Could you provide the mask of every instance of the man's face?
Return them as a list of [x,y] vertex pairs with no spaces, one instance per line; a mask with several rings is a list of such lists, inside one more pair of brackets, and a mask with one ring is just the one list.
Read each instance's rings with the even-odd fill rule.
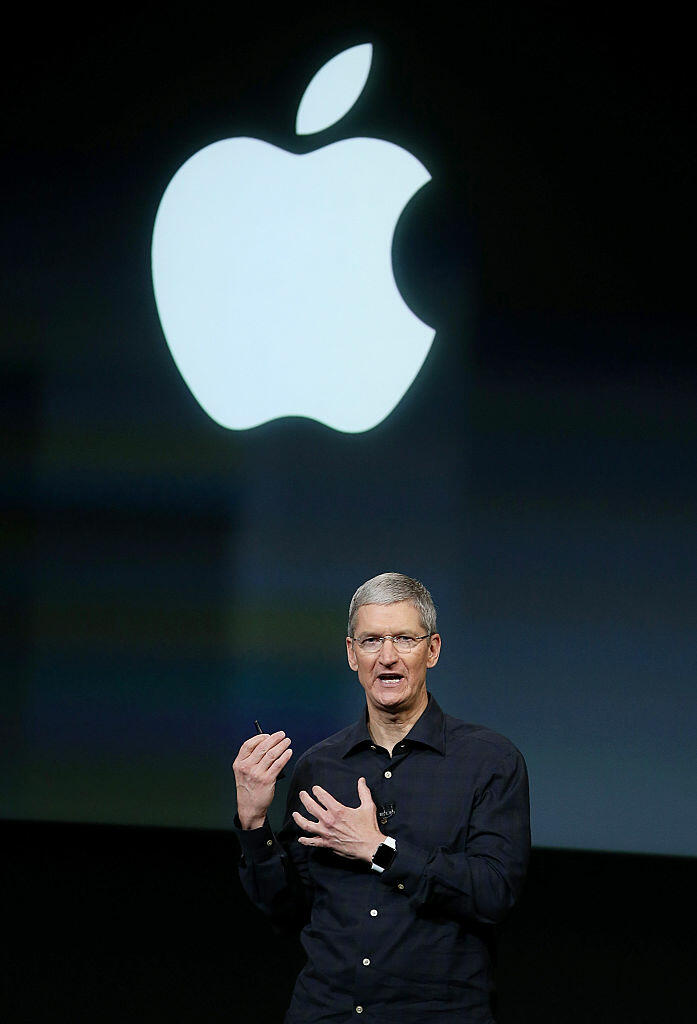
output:
[[[421,640],[411,652],[398,652],[391,640],[385,640],[377,653],[367,654],[347,637],[347,654],[350,667],[358,673],[359,681],[365,691],[369,708],[389,712],[413,711],[426,701],[426,672],[438,662],[441,644],[440,635],[434,634],[428,639]],[[409,601],[402,601],[387,605],[365,605],[359,608],[356,618],[354,633],[357,640],[372,636],[422,636],[425,632],[418,611]]]

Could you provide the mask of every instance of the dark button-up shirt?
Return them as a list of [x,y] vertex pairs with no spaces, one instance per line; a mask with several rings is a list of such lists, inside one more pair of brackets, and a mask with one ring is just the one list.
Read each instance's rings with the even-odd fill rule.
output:
[[[267,823],[260,829],[238,832],[243,854],[240,869],[241,883],[252,900],[278,923],[300,923],[307,962],[298,978],[285,1024],[344,1024],[358,1020],[375,1024],[421,1024],[434,1022],[491,1024],[491,927],[502,920],[515,901],[525,875],[530,845],[527,771],[522,755],[507,739],[483,727],[466,723],[444,714],[432,696],[425,712],[391,754],[372,740],[364,718],[311,748],[298,760],[290,785],[285,822],[277,837]],[[346,859],[328,850],[301,845],[291,811],[306,813],[297,793],[319,784],[344,805],[358,806],[357,779],[364,775],[376,803],[381,830],[396,840],[397,853],[390,868],[378,874],[365,862]]]

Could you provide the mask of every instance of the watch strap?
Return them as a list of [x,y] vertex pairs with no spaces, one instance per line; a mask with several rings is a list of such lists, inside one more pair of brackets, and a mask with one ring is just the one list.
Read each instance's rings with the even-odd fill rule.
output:
[[396,840],[388,835],[378,847],[372,859],[371,866],[371,870],[380,873],[390,867],[396,855]]

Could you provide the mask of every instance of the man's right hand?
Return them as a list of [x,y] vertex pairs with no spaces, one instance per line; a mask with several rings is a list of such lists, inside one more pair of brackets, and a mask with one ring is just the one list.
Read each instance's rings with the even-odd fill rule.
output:
[[282,730],[273,734],[257,734],[243,743],[232,766],[236,778],[238,815],[242,828],[248,830],[262,827],[266,818],[266,813],[273,799],[277,777],[292,757],[291,741]]

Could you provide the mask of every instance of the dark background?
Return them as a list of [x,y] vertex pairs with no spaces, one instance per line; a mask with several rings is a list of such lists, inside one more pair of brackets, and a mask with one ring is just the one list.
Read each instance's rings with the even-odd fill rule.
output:
[[[694,295],[694,90],[690,36],[669,6],[651,13],[492,3],[423,9],[304,6],[301,11],[110,11],[98,25],[72,14],[19,15],[4,63],[2,309],[2,543],[6,561],[1,809],[15,863],[17,921],[62,951],[57,961],[17,957],[10,992],[57,1000],[54,1020],[80,992],[101,1005],[118,977],[136,1000],[133,1019],[151,1019],[183,1000],[176,948],[190,966],[193,932],[219,951],[189,982],[189,993],[218,992],[221,1000],[285,999],[250,969],[269,938],[236,889],[230,822],[235,806],[228,763],[254,720],[289,731],[298,752],[359,714],[360,693],[343,660],[344,613],[354,587],[374,573],[394,568],[424,579],[437,602],[445,649],[431,688],[447,711],[505,732],[524,751],[531,773],[535,858],[526,901],[503,939],[501,1020],[604,1019],[679,1021],[687,986],[685,899],[694,892],[694,861],[667,856],[697,854],[695,819],[696,318]],[[348,437],[303,419],[282,420],[244,433],[225,432],[196,405],[168,353],[153,304],[149,260],[153,219],[164,188],[181,163],[208,142],[245,133],[300,152],[293,128],[297,104],[314,71],[339,50],[365,40],[375,44],[372,74],[355,108],[316,144],[359,134],[386,138],[411,150],[434,176],[406,210],[394,237],[394,272],[406,301],[438,332],[423,370],[395,412],[373,432]],[[175,874],[188,893],[180,934],[168,926]],[[215,900],[194,889],[216,877],[229,885]],[[157,880],[171,849],[170,882]],[[106,885],[101,866],[119,850]],[[117,956],[108,935],[132,947]],[[286,954],[275,946],[272,979]],[[219,873],[200,871],[211,855]]]
[[[7,861],[0,880],[3,908],[17,911],[4,917],[9,946],[1,982],[4,1021],[144,1021],[224,1021],[281,1024],[301,961],[299,944],[276,934],[240,892],[235,875],[236,841],[228,832],[69,824],[1,823],[0,834]],[[619,1024],[691,1024],[695,1016],[694,859],[577,851],[536,849],[533,853],[526,890],[519,905],[501,930],[496,970],[498,990],[496,1019],[502,1024]]]

